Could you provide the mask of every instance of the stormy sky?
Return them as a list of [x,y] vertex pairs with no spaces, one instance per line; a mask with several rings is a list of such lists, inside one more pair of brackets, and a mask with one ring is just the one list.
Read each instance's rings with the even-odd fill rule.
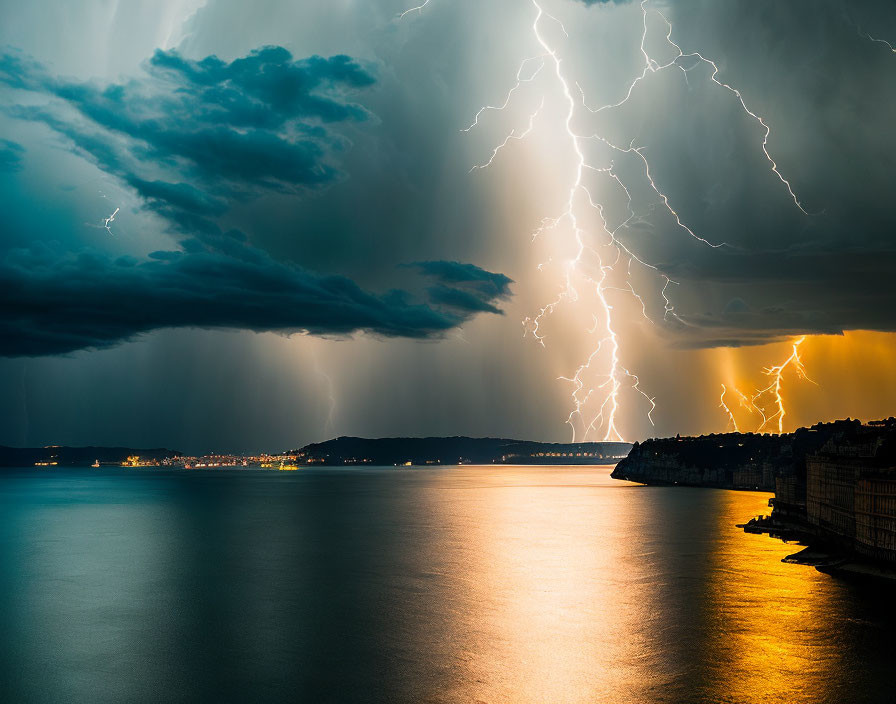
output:
[[[431,0],[419,13],[399,0],[247,3],[238,0],[44,1],[0,8],[0,444],[148,444],[190,451],[282,449],[333,436],[454,434],[569,440],[570,376],[594,348],[584,299],[561,309],[542,326],[544,346],[521,323],[555,298],[569,256],[562,224],[532,241],[544,218],[561,214],[575,162],[564,129],[566,102],[542,56],[517,73],[521,60],[541,52],[533,32],[534,4],[522,0]],[[587,160],[612,169],[593,172],[590,189],[624,249],[650,266],[629,266],[632,294],[612,293],[621,360],[656,405],[625,389],[618,421],[625,438],[726,429],[718,408],[719,383],[764,385],[762,370],[789,355],[790,339],[807,334],[804,360],[815,384],[793,385],[787,426],[846,415],[892,415],[896,376],[888,362],[896,349],[892,180],[896,164],[896,11],[889,2],[734,0],[650,1],[644,47],[655,62],[671,62],[676,46],[716,62],[717,80],[735,89],[769,128],[747,113],[734,93],[713,82],[713,68],[697,58],[682,58],[671,70],[648,72],[623,105],[594,114],[585,107],[619,102],[643,67],[642,33],[646,29],[639,3],[545,0],[543,29],[575,85],[575,131],[638,149],[686,232],[651,189],[639,154],[611,153],[592,139]],[[518,76],[525,78],[504,111],[487,110],[467,131],[482,106],[501,105]],[[513,133],[489,168],[471,170]],[[602,230],[587,223],[588,247],[600,248]]]

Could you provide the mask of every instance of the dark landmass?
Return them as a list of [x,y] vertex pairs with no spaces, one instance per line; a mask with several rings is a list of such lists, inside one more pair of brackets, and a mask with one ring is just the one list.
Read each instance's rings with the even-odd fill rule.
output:
[[140,449],[121,447],[77,447],[49,446],[37,448],[17,448],[0,446],[0,467],[55,466],[89,466],[93,464],[140,467],[159,466],[194,468],[240,466],[286,466],[293,468],[309,465],[383,465],[524,464],[573,464],[590,465],[615,463],[626,455],[632,446],[628,443],[610,442],[578,443],[546,443],[497,438],[443,437],[413,438],[377,438],[340,437],[276,455],[210,455],[199,458],[186,457],[181,452],[164,448]]
[[63,466],[89,466],[98,460],[100,464],[119,465],[130,457],[138,456],[147,460],[159,460],[181,456],[180,452],[164,448],[146,449],[139,449],[119,447],[75,447],[51,446],[36,448],[19,448],[0,446],[0,467],[24,467],[42,463]]
[[712,434],[696,437],[680,437],[649,440],[634,444],[628,456],[617,465],[612,474],[613,478],[622,479],[648,484],[695,486],[719,488],[776,491],[776,476],[805,473],[806,456],[819,450],[830,438],[859,422],[848,420],[822,423],[787,434],[775,435],[751,433]]
[[377,438],[340,437],[325,442],[311,444],[293,452],[300,462],[328,465],[391,465],[411,463],[415,465],[436,464],[604,464],[615,462],[626,455],[632,446],[628,443],[610,442],[576,443],[546,443],[496,438],[444,437],[410,438]]

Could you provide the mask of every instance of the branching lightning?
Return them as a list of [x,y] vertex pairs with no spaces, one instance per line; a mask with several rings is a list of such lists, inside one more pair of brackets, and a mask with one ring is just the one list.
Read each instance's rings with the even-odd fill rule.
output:
[[489,158],[486,162],[471,167],[470,172],[478,169],[482,169],[486,168],[492,164],[500,151],[504,149],[511,140],[521,140],[531,133],[533,129],[535,120],[545,104],[543,99],[538,109],[529,116],[527,127],[522,131],[518,133],[514,130],[509,133],[505,140],[494,148]]
[[[667,28],[665,38],[678,54],[669,61],[661,65],[649,55],[645,45],[648,33],[648,0],[642,0],[641,4],[643,27],[640,49],[645,61],[641,74],[630,83],[623,100],[594,109],[588,108],[593,112],[599,112],[623,106],[631,97],[636,86],[651,74],[656,74],[671,68],[679,68],[686,81],[688,72],[692,71],[700,62],[712,68],[710,79],[713,83],[734,95],[746,114],[761,125],[764,131],[761,147],[766,159],[769,163],[772,171],[786,188],[792,200],[803,213],[808,214],[789,182],[778,169],[777,164],[768,150],[768,140],[772,131],[764,119],[748,107],[740,91],[717,78],[720,70],[715,62],[705,57],[699,52],[685,52],[671,38],[673,28],[668,19],[658,10],[652,10],[665,24]],[[665,195],[657,188],[655,183],[648,173],[651,186],[659,194],[678,222],[680,226],[685,227],[678,219],[678,215],[671,208]],[[649,165],[643,154],[643,150],[630,148],[629,151],[639,154],[646,168],[649,172]],[[682,63],[691,58],[697,62],[687,68]],[[693,232],[688,230],[693,237]]]
[[[766,368],[763,373],[773,380],[767,387],[756,391],[751,400],[752,404],[762,415],[763,421],[759,428],[760,432],[771,423],[776,421],[778,434],[783,433],[783,423],[786,412],[782,392],[782,383],[784,373],[789,367],[793,368],[798,378],[814,383],[808,376],[803,362],[800,356],[799,349],[807,337],[803,336],[793,342],[791,354],[785,361],[778,365]],[[759,408],[758,401],[764,397],[770,396],[774,412],[770,415]]]
[[[544,55],[538,55],[523,60],[520,65],[516,75],[516,83],[510,88],[504,101],[500,106],[494,106],[488,105],[481,108],[476,114],[472,123],[467,127],[461,130],[463,132],[468,132],[479,124],[479,119],[486,111],[502,111],[507,108],[514,93],[521,87],[523,83],[530,83],[535,80],[545,65]],[[523,72],[530,61],[535,61],[540,60],[539,65],[531,75],[527,78],[522,77]]]
[[[564,220],[570,225],[575,242],[575,257],[564,265],[565,280],[557,298],[542,308],[534,318],[524,321],[528,330],[542,346],[545,339],[540,330],[543,319],[565,300],[574,302],[580,298],[575,279],[580,279],[593,290],[595,303],[601,315],[592,314],[595,334],[602,327],[602,335],[593,351],[572,377],[564,377],[573,387],[571,398],[573,407],[567,419],[571,429],[573,442],[577,439],[577,430],[582,430],[582,440],[587,440],[591,432],[602,433],[602,440],[623,440],[618,425],[620,392],[625,384],[645,399],[650,407],[646,415],[651,423],[656,401],[641,389],[639,377],[627,370],[620,361],[620,346],[608,294],[612,289],[630,292],[640,303],[645,319],[649,320],[643,300],[626,276],[624,289],[612,286],[608,280],[624,249],[628,255],[628,268],[636,257],[620,244],[607,224],[602,203],[596,203],[592,194],[583,181],[585,170],[608,174],[622,188],[628,199],[630,214],[634,218],[629,191],[613,171],[613,166],[596,167],[587,163],[582,145],[583,138],[573,128],[577,105],[558,50],[548,42],[541,28],[543,17],[557,20],[544,12],[537,0],[533,0],[536,14],[532,29],[537,42],[553,67],[553,72],[560,87],[566,107],[563,128],[574,155],[574,171],[570,181],[565,210],[558,216],[544,221],[541,230],[557,228]],[[615,261],[605,262],[598,250],[586,244],[586,234],[577,211],[577,200],[584,198],[597,213],[608,244],[615,250]],[[599,375],[596,387],[586,384],[586,373],[605,348],[604,374]],[[583,271],[585,251],[597,254],[597,277]],[[596,393],[599,397],[595,405],[597,410],[588,417],[588,403]],[[568,37],[565,28],[560,24],[563,33]]]
[[[567,246],[573,254],[565,258],[553,256],[537,268],[542,272],[551,261],[561,272],[556,296],[523,321],[524,333],[545,347],[544,323],[562,306],[579,302],[589,307],[587,334],[599,336],[593,350],[572,375],[559,377],[572,386],[571,409],[566,421],[571,426],[573,442],[588,440],[592,435],[605,441],[622,441],[619,420],[623,393],[634,392],[647,409],[646,417],[652,424],[656,401],[641,388],[639,377],[623,365],[616,296],[629,296],[636,301],[643,319],[653,324],[644,296],[637,291],[630,276],[633,262],[655,278],[663,307],[662,322],[682,323],[669,296],[669,287],[679,285],[619,239],[619,233],[643,222],[658,208],[666,213],[683,233],[712,248],[726,246],[698,235],[679,213],[655,177],[644,146],[617,143],[601,133],[582,134],[577,130],[581,108],[593,115],[623,107],[648,76],[678,69],[686,82],[690,71],[702,63],[711,69],[710,81],[733,96],[746,116],[760,125],[763,131],[760,147],[773,174],[778,178],[799,210],[807,212],[788,180],[782,174],[767,148],[771,129],[762,117],[750,109],[740,91],[719,79],[719,66],[698,52],[686,52],[672,40],[673,26],[660,11],[648,8],[648,0],[640,1],[643,28],[639,47],[645,63],[623,92],[621,100],[594,108],[589,106],[580,84],[570,77],[559,47],[548,38],[548,24],[556,23],[566,40],[570,38],[561,22],[542,8],[540,0],[531,0],[535,13],[531,31],[539,52],[522,60],[504,100],[481,107],[463,132],[474,130],[490,113],[500,113],[511,107],[518,94],[552,80],[552,92],[545,85],[539,106],[528,118],[524,129],[515,126],[483,162],[472,167],[471,172],[489,167],[510,144],[521,141],[533,132],[548,100],[557,100],[555,107],[563,116],[556,133],[565,141],[572,156],[564,208],[558,216],[544,218],[532,238],[560,230],[571,233]],[[616,162],[590,163],[585,154],[585,143],[597,144],[620,160],[633,158],[656,200],[636,209],[632,186],[618,173]],[[585,176],[606,177],[626,202],[627,216],[619,222],[609,223],[604,202],[596,197]],[[652,12],[666,25],[665,41],[674,49],[675,57],[662,63],[653,58],[647,48],[649,19]],[[720,401],[735,428],[737,423],[725,402],[727,390],[724,386]],[[764,419],[764,423],[784,419],[782,408]],[[591,216],[599,223],[595,233],[586,229]],[[427,2],[405,11],[400,17],[426,6]],[[789,360],[776,374],[791,364],[801,367],[798,361]],[[781,387],[779,381],[761,394]],[[746,396],[736,389],[742,405]]]
[[[117,214],[120,212],[120,207],[115,207],[114,211],[107,217],[100,218],[99,223],[93,222],[84,222],[85,226],[96,229],[105,229],[109,234],[114,236],[115,233],[111,230],[111,225],[116,219]],[[100,190],[100,194],[103,199],[108,199],[107,195]]]
[[108,231],[110,235],[114,234],[111,229],[111,223],[115,221],[115,217],[121,208],[116,207],[112,214],[108,217],[103,219],[103,227]]
[[[757,388],[753,394],[749,396],[735,388],[741,407],[749,413],[757,413],[761,419],[757,430],[760,432],[776,426],[778,435],[783,432],[784,419],[787,414],[783,393],[783,384],[785,372],[792,369],[797,378],[815,384],[808,374],[800,353],[800,348],[806,339],[805,335],[794,340],[791,344],[791,353],[782,363],[763,369],[763,374],[772,380],[764,388]],[[726,386],[722,384],[723,390],[719,405],[727,414],[729,427],[733,426],[736,433],[739,429],[732,410],[725,402]]]

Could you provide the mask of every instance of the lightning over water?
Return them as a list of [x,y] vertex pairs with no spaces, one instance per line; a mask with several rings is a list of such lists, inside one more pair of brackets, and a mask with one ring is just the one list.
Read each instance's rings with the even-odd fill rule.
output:
[[[620,425],[623,407],[633,403],[652,425],[656,399],[641,387],[640,378],[622,362],[627,348],[622,332],[633,300],[637,318],[654,325],[685,325],[670,297],[670,288],[679,284],[622,239],[633,226],[649,225],[649,216],[664,212],[678,230],[711,249],[726,247],[726,242],[698,234],[679,211],[656,178],[645,146],[616,141],[600,130],[581,129],[588,119],[626,106],[649,76],[677,71],[685,82],[698,65],[706,66],[710,83],[729,94],[745,115],[762,129],[759,147],[771,172],[800,211],[809,213],[769,151],[770,125],[748,105],[741,91],[719,78],[719,65],[698,51],[686,51],[672,39],[673,23],[647,0],[640,1],[641,19],[640,53],[644,63],[614,102],[592,107],[564,57],[571,39],[562,22],[543,8],[543,0],[532,0],[531,38],[539,51],[521,60],[511,85],[501,99],[480,108],[463,132],[470,132],[497,113],[516,113],[517,96],[531,92],[541,96],[535,110],[516,122],[485,160],[471,167],[471,172],[489,168],[505,149],[543,128],[564,142],[570,163],[566,184],[566,198],[559,215],[544,217],[531,239],[550,237],[557,251],[536,268],[542,273],[555,276],[556,295],[523,320],[524,333],[543,347],[547,344],[549,318],[562,309],[584,310],[581,336],[596,339],[587,357],[569,374],[558,378],[571,386],[569,414],[566,419],[574,441],[624,441]],[[647,48],[652,18],[662,23],[671,58],[657,60]],[[633,265],[655,281],[653,294],[662,305],[662,316],[650,317],[646,291],[640,291],[632,274]],[[769,388],[760,390],[751,407],[780,391],[780,374],[791,365],[801,369],[798,356],[767,372],[777,378]],[[643,204],[635,194],[639,186],[621,165],[631,159],[654,198]],[[784,421],[783,403],[775,402],[774,409],[763,415],[763,426]],[[622,197],[627,211],[623,218],[611,217],[611,201]],[[738,426],[725,401],[727,390],[723,387],[721,402],[728,415],[729,426]],[[587,156],[594,147],[606,155],[603,161],[593,161]],[[425,7],[429,2],[402,12],[401,17]],[[592,179],[606,180],[605,190],[593,184]],[[643,286],[643,274],[636,279]]]

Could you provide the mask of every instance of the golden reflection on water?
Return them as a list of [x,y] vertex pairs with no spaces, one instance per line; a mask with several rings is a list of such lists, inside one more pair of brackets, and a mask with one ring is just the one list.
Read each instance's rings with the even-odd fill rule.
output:
[[[479,490],[458,492],[441,504],[442,493],[434,494],[436,521],[444,522],[443,541],[432,547],[437,554],[456,554],[458,544],[464,544],[465,564],[443,565],[444,573],[462,572],[453,591],[448,638],[460,645],[453,688],[437,701],[542,702],[645,701],[670,673],[661,661],[648,670],[643,667],[652,635],[648,629],[662,606],[657,598],[663,577],[661,572],[651,574],[651,556],[627,528],[642,508],[637,498],[640,487],[608,479],[608,470],[558,470],[552,475],[529,468],[507,469],[503,475],[483,474]],[[635,501],[630,504],[623,500],[623,491]]]
[[474,492],[456,492],[446,504],[437,499],[432,506],[445,542],[432,545],[435,553],[454,554],[464,545],[465,564],[441,565],[447,573],[460,569],[465,576],[454,583],[444,637],[457,645],[453,685],[432,701],[521,702],[817,702],[837,659],[835,634],[826,632],[831,609],[831,578],[804,567],[780,563],[784,556],[799,549],[762,536],[747,535],[735,526],[765,509],[769,494],[704,490],[639,487],[609,480],[601,470],[558,470],[555,481],[545,481],[545,473],[520,468],[516,474],[482,476],[483,486]]
[[838,608],[833,595],[835,585],[830,578],[808,567],[781,563],[782,557],[800,550],[801,546],[784,544],[766,536],[745,534],[734,526],[746,516],[759,512],[756,499],[767,495],[725,491],[718,493],[717,530],[718,541],[712,552],[706,603],[708,647],[716,656],[716,665],[707,673],[706,700],[719,702],[822,701],[846,668],[840,666],[838,654],[839,640],[834,617]]
[[[565,488],[521,485],[484,492],[478,509],[493,518],[493,522],[477,522],[471,539],[477,547],[472,572],[483,576],[471,586],[473,603],[483,605],[477,618],[489,635],[479,642],[487,647],[488,654],[483,653],[478,668],[495,677],[477,678],[473,693],[475,700],[494,701],[502,699],[502,692],[524,692],[533,701],[586,701],[598,686],[613,686],[605,677],[615,669],[602,642],[619,642],[618,635],[626,630],[624,595],[612,588],[614,565],[624,557],[625,543],[606,536],[603,549],[595,550],[593,540],[581,538],[591,528],[617,523],[620,504],[610,503],[600,506],[596,517],[592,501],[571,497]],[[627,661],[635,656],[633,641],[628,641],[615,656]],[[612,619],[601,615],[616,614]]]

